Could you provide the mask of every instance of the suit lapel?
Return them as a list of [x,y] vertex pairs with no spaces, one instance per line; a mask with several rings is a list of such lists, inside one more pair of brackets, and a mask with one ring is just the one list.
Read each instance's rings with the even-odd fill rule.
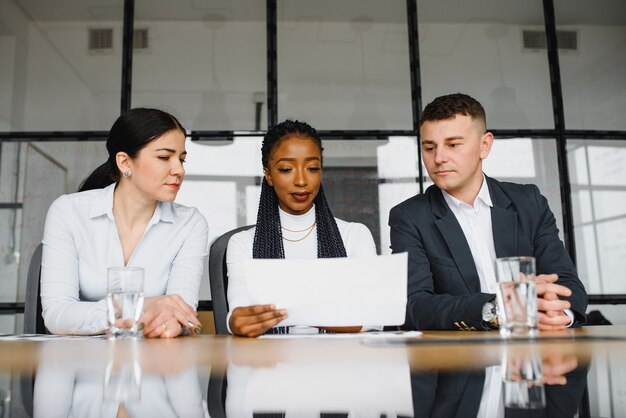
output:
[[489,190],[493,205],[491,209],[492,229],[496,254],[497,258],[504,257],[508,257],[517,255],[517,213],[511,205],[511,202],[507,195],[503,192],[499,184],[493,179],[486,177]]
[[435,224],[445,241],[467,288],[470,293],[480,292],[480,282],[474,261],[468,244],[460,225],[455,216],[449,209],[440,190],[435,187],[434,192],[431,198],[431,205],[433,213],[437,218]]

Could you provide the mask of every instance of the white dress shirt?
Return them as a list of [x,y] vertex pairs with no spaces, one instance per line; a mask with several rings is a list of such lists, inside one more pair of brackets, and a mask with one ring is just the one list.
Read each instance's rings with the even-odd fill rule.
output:
[[[115,183],[103,189],[98,189],[61,196],[50,207],[46,220],[43,241],[43,252],[41,278],[41,296],[45,325],[53,334],[89,334],[100,333],[107,328],[106,309],[107,267],[124,266],[123,253],[112,210]],[[145,271],[144,282],[144,295],[148,297],[170,294],[178,294],[195,309],[197,305],[201,279],[208,251],[208,228],[206,220],[197,210],[174,203],[159,202],[141,238],[129,260],[127,266],[143,267]]]
[[[244,260],[251,259],[255,232],[255,228],[237,233],[230,238],[227,249],[228,293],[229,312],[227,318],[227,327],[232,312],[235,308],[250,305],[244,270]],[[373,256],[377,254],[374,240],[369,230],[365,225],[358,223],[351,223],[335,218],[348,257],[358,257]],[[307,230],[304,232],[290,232],[283,229],[282,233],[284,237],[294,240],[302,238],[308,232],[308,228],[315,222],[315,206],[304,215],[292,215],[279,208],[280,223],[282,227],[292,231],[298,231]],[[300,241],[295,242],[283,240],[283,245],[286,259],[317,259],[317,229],[314,225],[311,233]]]
[[486,181],[483,175],[483,180],[481,188],[474,202],[473,206],[465,203],[454,197],[442,190],[443,195],[446,202],[458,221],[469,245],[474,262],[479,276],[481,287],[481,291],[485,293],[496,293],[496,281],[494,265],[496,257],[495,247],[492,230],[491,215],[491,207],[493,206]]
[[[492,230],[491,213],[492,203],[487,184],[483,175],[482,186],[472,206],[457,199],[446,192],[442,191],[445,201],[459,222],[467,241],[480,279],[482,293],[496,293],[496,281],[494,263],[496,258],[495,247]],[[483,391],[477,417],[483,418],[503,416],[503,404],[501,396],[502,379],[499,372],[500,366],[486,367]]]

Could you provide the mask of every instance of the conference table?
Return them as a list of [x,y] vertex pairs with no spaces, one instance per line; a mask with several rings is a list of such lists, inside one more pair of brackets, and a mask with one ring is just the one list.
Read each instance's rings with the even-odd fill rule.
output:
[[114,340],[98,337],[0,336],[0,382],[9,382],[0,399],[0,418],[11,416],[108,417],[283,417],[510,416],[626,416],[626,326],[596,326],[555,332],[542,332],[534,339],[504,340],[495,332],[426,331],[422,333],[365,333],[357,335],[281,336],[252,339],[213,335],[191,336],[168,340]]

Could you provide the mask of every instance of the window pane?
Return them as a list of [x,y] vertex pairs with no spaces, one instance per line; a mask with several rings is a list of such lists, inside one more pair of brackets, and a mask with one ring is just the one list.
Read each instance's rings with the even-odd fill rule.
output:
[[[5,334],[22,333],[23,327],[23,314],[0,314],[0,334]],[[3,390],[7,389],[4,384],[5,383],[0,374],[0,395],[1,395]],[[2,403],[4,399],[0,396],[0,407],[0,411],[2,411]]]
[[563,222],[560,183],[559,179],[556,140],[550,139],[513,138],[515,139],[496,139],[493,147],[488,158],[484,160],[483,169],[486,174],[501,181],[508,181],[523,184],[535,184],[546,198],[555,217],[560,239],[563,240]]
[[357,130],[403,130],[412,128],[410,74],[406,9],[406,0],[371,1],[353,0],[326,0],[316,1],[294,0],[278,0],[278,112],[280,121],[288,118],[305,120],[320,129]]
[[60,195],[77,191],[80,182],[94,169],[106,160],[107,153],[103,142],[32,142],[30,143],[2,143],[0,158],[0,203],[20,203],[22,208],[0,209],[0,246],[3,250],[0,254],[0,275],[3,279],[0,288],[0,302],[24,302],[27,274],[29,262],[35,248],[42,240],[46,214],[51,203]]
[[[123,0],[113,0],[97,7],[69,0],[46,2],[31,0],[20,1],[0,0],[0,131],[108,130],[112,121],[119,114],[120,104],[122,27]],[[90,33],[94,29],[110,34],[97,37],[101,42],[90,43]]]
[[245,130],[266,129],[267,112],[266,85],[266,41],[265,2],[254,0],[240,0],[225,2],[218,7],[207,2],[155,2],[151,0],[136,0],[135,30],[147,30],[147,47],[134,49],[133,66],[132,103],[133,107],[145,106],[165,109],[177,115],[188,130]]
[[571,182],[577,257],[579,273],[586,285],[589,294],[626,294],[626,283],[622,279],[626,266],[626,193],[626,168],[624,164],[626,157],[626,141],[570,140],[568,144],[568,157]]
[[461,6],[459,2],[418,0],[418,9],[422,95],[424,105],[441,95],[463,91],[479,100],[485,107],[489,129],[515,129],[520,128],[545,129],[554,128],[548,63],[546,49],[524,48],[523,30],[544,31],[542,2],[538,0],[529,0],[521,2],[514,0],[492,1],[480,0]]
[[626,130],[626,121],[623,116],[626,111],[626,6],[622,0],[602,0],[591,2],[580,0],[555,0],[555,9],[557,30],[571,32],[570,37],[576,37],[576,47],[572,49],[560,49],[559,59],[560,63],[566,127],[569,129]]

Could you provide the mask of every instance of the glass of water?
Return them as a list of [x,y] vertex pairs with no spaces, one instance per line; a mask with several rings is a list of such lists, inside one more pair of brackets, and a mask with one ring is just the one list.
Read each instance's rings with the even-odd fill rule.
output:
[[500,334],[504,337],[518,336],[531,337],[538,334],[538,320],[537,297],[535,278],[536,273],[534,257],[509,257],[507,258],[498,258],[496,262],[497,298]]
[[141,333],[139,326],[139,320],[143,312],[144,298],[143,292],[144,276],[144,269],[140,267],[108,267],[107,284],[107,315],[109,331],[109,335],[114,338],[137,338]]

